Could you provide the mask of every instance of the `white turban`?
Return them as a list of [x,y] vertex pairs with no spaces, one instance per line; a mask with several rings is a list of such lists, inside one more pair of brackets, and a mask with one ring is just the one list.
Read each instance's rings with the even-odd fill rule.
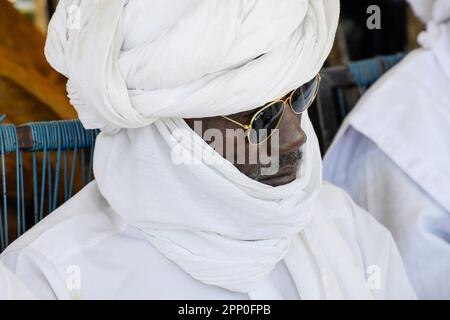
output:
[[408,0],[412,7],[415,13],[423,22],[427,24],[427,30],[419,35],[419,43],[425,48],[431,49],[445,72],[450,78],[450,0]]
[[[46,47],[46,55],[50,63],[69,78],[68,89],[71,100],[85,127],[108,129],[97,137],[94,164],[94,173],[101,194],[124,221],[140,230],[156,248],[194,278],[207,284],[238,292],[247,293],[253,298],[278,296],[264,282],[277,263],[284,259],[303,298],[371,297],[365,282],[364,271],[356,266],[351,251],[316,199],[322,184],[321,158],[317,140],[307,113],[302,117],[302,126],[308,136],[296,181],[284,186],[272,187],[250,179],[217,153],[199,136],[189,128],[183,119],[231,114],[258,107],[309,81],[318,73],[331,49],[338,22],[339,0],[173,0],[167,1],[145,0],[62,0],[51,22]],[[178,147],[190,151],[201,160],[190,165],[175,165],[173,151]],[[202,162],[204,154],[212,162]]]
[[159,118],[190,118],[225,115],[253,109],[272,100],[312,79],[319,71],[331,49],[338,20],[339,0],[174,0],[168,1],[146,0],[61,0],[50,23],[45,51],[49,63],[68,78],[68,90],[71,101],[85,127],[108,129],[144,127]]

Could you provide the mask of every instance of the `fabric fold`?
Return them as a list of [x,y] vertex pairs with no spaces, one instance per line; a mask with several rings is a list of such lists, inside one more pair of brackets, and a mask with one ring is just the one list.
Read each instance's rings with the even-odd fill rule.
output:
[[[163,9],[167,15],[159,16],[163,11],[151,10],[161,5],[155,0],[114,1],[102,0],[89,1],[65,0],[59,3],[58,8],[50,23],[45,51],[49,63],[70,79],[69,96],[86,128],[100,128],[113,132],[119,129],[145,127],[160,118],[193,118],[231,114],[255,108],[278,97],[312,79],[319,71],[331,49],[338,20],[339,0],[310,1],[306,0],[286,0],[281,2],[273,0],[255,1],[234,0],[230,1],[178,0],[165,5],[174,10]],[[142,12],[147,12],[147,19],[132,20]],[[67,22],[75,20],[77,12],[80,16],[78,26]],[[126,42],[129,37],[135,40]]]

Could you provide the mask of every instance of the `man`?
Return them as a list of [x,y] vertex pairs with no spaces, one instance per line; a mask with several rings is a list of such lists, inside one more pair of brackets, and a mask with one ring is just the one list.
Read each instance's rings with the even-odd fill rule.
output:
[[420,35],[419,40],[423,47],[411,53],[396,67],[381,79],[361,100],[359,104],[349,116],[325,158],[325,178],[347,190],[359,205],[366,209],[391,230],[398,244],[413,285],[420,298],[450,298],[450,170],[449,166],[450,152],[448,141],[450,122],[450,59],[450,1],[409,0],[416,13],[427,25],[427,31]]
[[96,144],[94,165],[95,181],[7,249],[0,260],[40,298],[77,299],[370,299],[415,298],[395,245],[389,233],[352,202],[346,194],[330,185],[322,186],[320,151],[307,111],[316,95],[320,80],[318,73],[331,49],[338,21],[339,0],[269,0],[259,1],[179,0],[87,1],[62,1],[49,27],[46,55],[53,66],[68,77],[69,96],[85,126],[103,128]]

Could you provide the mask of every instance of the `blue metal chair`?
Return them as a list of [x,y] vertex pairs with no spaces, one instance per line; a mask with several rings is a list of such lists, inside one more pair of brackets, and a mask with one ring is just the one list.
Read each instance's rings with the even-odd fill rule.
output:
[[[26,124],[18,127],[11,124],[0,125],[0,139],[1,177],[2,198],[0,208],[0,251],[7,247],[11,240],[21,235],[29,228],[41,220],[48,214],[70,198],[76,192],[93,179],[93,149],[99,130],[85,130],[79,121],[67,121],[39,122]],[[14,220],[17,232],[13,231],[9,222]],[[31,172],[23,169],[31,167]],[[15,166],[8,166],[12,161]]]
[[321,74],[323,79],[317,101],[317,108],[311,108],[311,117],[320,141],[322,152],[325,153],[331,143],[343,120],[353,108],[361,95],[387,71],[404,58],[405,54],[401,53],[396,55],[386,56],[382,56],[371,59],[354,62],[344,66],[333,67],[324,69]]

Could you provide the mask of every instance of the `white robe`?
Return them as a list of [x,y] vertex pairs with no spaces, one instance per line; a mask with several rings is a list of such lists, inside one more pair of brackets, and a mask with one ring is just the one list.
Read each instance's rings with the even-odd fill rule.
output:
[[19,300],[17,299],[24,300],[32,300],[36,298],[30,291],[22,282],[18,277],[17,277],[7,268],[0,262],[0,300],[10,300],[14,299]]
[[442,67],[431,50],[420,49],[410,54],[397,66],[373,86],[349,116],[325,158],[324,165],[325,179],[347,190],[357,203],[371,213],[392,232],[405,262],[407,271],[419,298],[450,298],[450,147],[449,143],[450,129],[450,78],[443,72]]
[[[206,285],[192,278],[180,268],[159,252],[138,229],[126,224],[111,208],[101,195],[95,180],[74,197],[15,242],[1,255],[0,261],[19,279],[24,282],[37,298],[42,299],[220,299],[244,300],[249,299],[248,295],[228,291],[221,288]],[[323,209],[336,225],[343,238],[359,263],[367,270],[367,283],[376,299],[414,299],[415,295],[406,276],[400,256],[389,232],[375,221],[364,211],[355,205],[344,192],[330,185],[325,185],[318,197]],[[299,299],[295,286],[283,262],[276,266],[265,285],[274,286],[280,293],[282,299]],[[0,280],[0,293],[4,289]]]

